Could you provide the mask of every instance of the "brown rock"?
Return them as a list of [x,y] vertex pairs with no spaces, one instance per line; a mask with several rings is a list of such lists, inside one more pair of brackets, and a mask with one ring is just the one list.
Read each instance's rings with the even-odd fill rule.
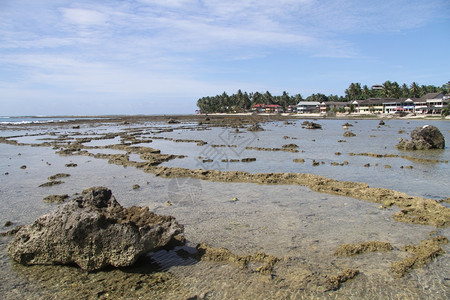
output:
[[395,146],[400,150],[412,151],[413,150],[445,149],[445,141],[444,137],[440,131],[435,126],[429,125],[424,126],[415,128],[411,134],[411,141],[406,140],[401,138],[400,142]]
[[133,265],[141,255],[167,245],[174,236],[183,232],[183,226],[178,224],[174,218],[169,216],[159,216],[149,211],[148,207],[139,207],[123,208],[116,200],[109,189],[102,187],[96,187],[83,191],[82,196],[72,199],[67,203],[58,207],[55,211],[39,218],[32,224],[25,226],[18,231],[13,241],[9,244],[8,251],[9,256],[15,261],[25,265],[42,264],[75,264],[85,270],[90,271],[98,270],[107,266],[121,267]]

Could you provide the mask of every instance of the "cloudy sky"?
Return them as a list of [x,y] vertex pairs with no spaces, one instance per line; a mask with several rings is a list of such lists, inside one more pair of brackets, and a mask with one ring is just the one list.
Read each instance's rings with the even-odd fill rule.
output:
[[219,95],[225,91],[231,95],[239,89],[250,92],[269,90],[274,96],[286,91],[292,95],[299,93],[304,97],[317,93],[344,95],[345,90],[353,81],[370,86],[388,80],[409,84],[415,82],[440,86],[450,80],[450,2],[443,0],[369,0],[176,0],[0,0],[0,115],[55,115],[144,114],[194,113],[198,97]]

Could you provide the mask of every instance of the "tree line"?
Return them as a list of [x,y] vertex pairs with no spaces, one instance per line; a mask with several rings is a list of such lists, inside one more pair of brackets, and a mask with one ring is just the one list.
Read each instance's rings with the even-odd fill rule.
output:
[[370,98],[419,98],[428,93],[438,92],[449,93],[450,82],[440,87],[429,85],[420,85],[414,82],[408,86],[405,84],[400,85],[396,82],[386,81],[380,86],[373,86],[370,88],[366,85],[363,86],[359,83],[351,83],[345,91],[345,96],[331,95],[326,96],[325,94],[317,93],[310,95],[304,100],[300,93],[291,97],[285,90],[280,96],[274,96],[268,90],[263,94],[259,92],[249,93],[238,90],[236,94],[229,95],[225,92],[220,95],[203,97],[197,100],[197,105],[202,113],[217,113],[244,112],[250,110],[253,105],[258,104],[279,104],[285,111],[289,105],[297,105],[299,101],[334,102],[344,102],[356,100],[364,100]]
[[404,83],[400,86],[396,81],[392,82],[388,80],[381,85],[377,88],[373,88],[369,89],[367,85],[361,87],[361,83],[351,83],[349,87],[345,91],[345,95],[346,101],[355,100],[364,100],[370,98],[419,98],[423,96],[428,93],[434,93],[438,92],[449,93],[449,85],[448,83],[440,87],[435,86],[431,85],[420,85],[414,82],[408,86],[408,85]]
[[290,105],[297,105],[298,102],[303,100],[302,96],[299,94],[293,96],[289,96],[288,93],[284,91],[281,96],[273,96],[268,90],[263,94],[259,92],[249,93],[238,90],[236,94],[229,95],[225,92],[220,95],[211,97],[211,96],[201,98],[197,101],[197,105],[202,113],[217,113],[240,112],[248,111],[254,104],[277,104],[281,106],[285,109]]

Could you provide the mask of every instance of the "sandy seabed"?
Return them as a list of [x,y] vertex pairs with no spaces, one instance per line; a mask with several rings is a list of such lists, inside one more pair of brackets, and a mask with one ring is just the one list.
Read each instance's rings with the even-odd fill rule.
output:
[[[268,116],[157,116],[153,117],[131,117],[73,121],[65,124],[10,126],[2,129],[6,134],[0,138],[2,150],[2,182],[9,182],[1,185],[3,233],[18,225],[24,225],[54,208],[52,201],[64,202],[67,197],[91,186],[104,185],[111,189],[123,206],[139,205],[148,207],[159,214],[172,215],[185,226],[186,245],[147,254],[133,267],[88,273],[72,266],[23,266],[13,262],[7,257],[6,248],[12,237],[6,233],[1,237],[0,254],[2,280],[0,291],[5,299],[97,299],[349,299],[448,299],[450,295],[448,241],[450,218],[450,209],[441,202],[384,188],[374,188],[365,183],[336,180],[315,174],[278,172],[268,173],[180,168],[164,166],[165,162],[181,158],[180,154],[164,153],[148,146],[152,139],[165,139],[174,143],[207,144],[203,139],[170,139],[164,134],[184,127],[186,123],[197,123],[193,128],[201,131],[210,127],[229,126],[243,132],[256,121],[263,125]],[[276,122],[290,122],[290,117],[277,116],[269,119]]]

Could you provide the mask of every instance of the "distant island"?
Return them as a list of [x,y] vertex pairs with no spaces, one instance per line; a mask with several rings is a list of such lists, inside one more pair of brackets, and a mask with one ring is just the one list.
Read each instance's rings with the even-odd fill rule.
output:
[[363,86],[359,83],[351,83],[345,91],[345,96],[331,95],[326,95],[319,93],[313,94],[304,99],[301,94],[290,96],[285,90],[282,95],[274,96],[268,90],[264,93],[256,92],[249,93],[238,90],[236,94],[228,95],[225,91],[220,95],[203,97],[197,100],[198,113],[242,113],[246,112],[261,113],[322,113],[326,114],[339,113],[353,113],[351,112],[374,114],[381,113],[404,114],[429,114],[446,116],[450,114],[449,98],[450,86],[450,81],[440,87],[432,85],[420,85],[415,82],[409,85],[405,84],[400,85],[396,82],[387,81],[380,85]]

